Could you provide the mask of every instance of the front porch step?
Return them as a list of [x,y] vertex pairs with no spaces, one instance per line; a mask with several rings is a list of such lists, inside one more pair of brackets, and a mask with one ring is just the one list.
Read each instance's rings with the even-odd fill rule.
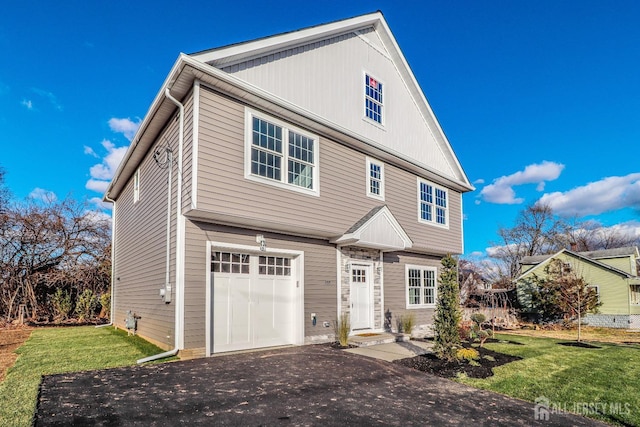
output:
[[358,334],[350,336],[348,342],[350,344],[359,347],[364,347],[376,345],[392,343],[403,340],[403,334],[396,334],[385,332],[382,333],[370,333]]

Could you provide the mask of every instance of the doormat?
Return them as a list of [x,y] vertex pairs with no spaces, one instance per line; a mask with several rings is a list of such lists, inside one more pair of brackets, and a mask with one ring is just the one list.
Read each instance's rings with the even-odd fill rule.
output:
[[378,333],[364,333],[362,334],[357,334],[357,336],[362,337],[368,337],[381,335]]

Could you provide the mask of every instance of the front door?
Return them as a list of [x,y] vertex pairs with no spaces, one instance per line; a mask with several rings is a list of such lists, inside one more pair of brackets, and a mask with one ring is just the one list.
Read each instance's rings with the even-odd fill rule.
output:
[[351,307],[350,318],[352,330],[369,329],[372,327],[371,297],[371,274],[372,266],[364,264],[352,264],[351,271],[351,280],[350,289]]

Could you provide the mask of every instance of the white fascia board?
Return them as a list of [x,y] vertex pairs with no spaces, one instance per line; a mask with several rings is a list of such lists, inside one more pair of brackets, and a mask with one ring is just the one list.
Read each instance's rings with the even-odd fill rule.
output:
[[242,61],[250,57],[261,56],[268,52],[282,50],[322,38],[326,38],[338,34],[356,30],[368,26],[374,25],[383,18],[380,12],[360,16],[344,20],[263,38],[253,41],[249,41],[191,55],[195,59],[218,66],[223,65],[229,65],[235,62]]

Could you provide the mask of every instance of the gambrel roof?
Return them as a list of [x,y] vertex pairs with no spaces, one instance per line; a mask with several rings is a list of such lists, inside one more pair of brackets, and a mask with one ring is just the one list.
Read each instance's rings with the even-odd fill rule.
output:
[[[166,93],[181,101],[191,90],[195,81],[242,99],[253,107],[266,109],[322,135],[401,167],[460,192],[465,192],[473,189],[386,22],[381,12],[365,15],[189,55],[180,55],[152,104],[105,194],[105,199],[116,198],[177,107],[166,97]],[[346,90],[339,84],[362,91],[363,72],[382,74],[387,81],[389,105],[399,112],[390,114],[384,130],[361,119],[346,122],[339,107],[355,101],[361,109],[362,97],[335,98]],[[337,87],[327,89],[326,83],[318,84],[321,77],[336,83]],[[362,57],[375,58],[376,64],[364,64],[365,70],[360,62]],[[286,69],[300,70],[300,76],[283,74]],[[313,79],[302,78],[314,70],[321,70]],[[359,74],[354,72],[356,64],[360,69]]]

